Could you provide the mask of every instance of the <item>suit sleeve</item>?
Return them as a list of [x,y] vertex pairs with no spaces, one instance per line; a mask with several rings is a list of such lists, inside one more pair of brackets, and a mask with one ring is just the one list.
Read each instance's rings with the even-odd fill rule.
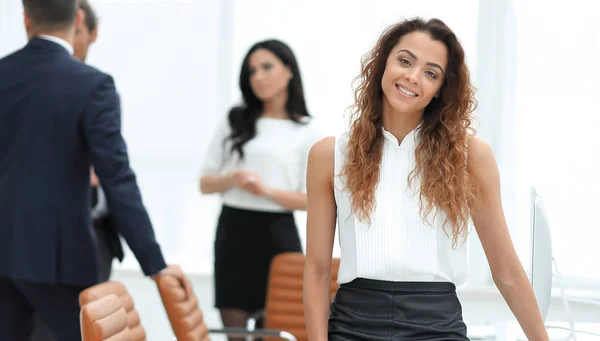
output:
[[157,273],[166,267],[166,265],[147,212],[143,204],[140,192],[136,182],[136,176],[130,167],[126,145],[121,133],[120,101],[113,80],[110,76],[104,75],[104,78],[92,93],[90,101],[85,109],[82,120],[83,134],[89,146],[91,160],[106,196],[107,202],[116,225],[137,259],[145,275],[149,276]]

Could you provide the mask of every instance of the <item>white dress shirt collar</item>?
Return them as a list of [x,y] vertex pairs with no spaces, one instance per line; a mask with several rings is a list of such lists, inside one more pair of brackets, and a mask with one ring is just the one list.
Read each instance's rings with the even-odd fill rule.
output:
[[61,38],[55,36],[45,35],[39,35],[38,37],[45,40],[53,42],[63,47],[68,51],[70,55],[73,55],[74,51],[74,50],[71,44],[65,40]]

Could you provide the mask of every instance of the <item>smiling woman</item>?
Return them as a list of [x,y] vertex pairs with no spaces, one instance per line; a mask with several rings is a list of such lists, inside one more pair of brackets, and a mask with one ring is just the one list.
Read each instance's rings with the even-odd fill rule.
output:
[[[486,253],[495,282],[530,340],[548,340],[533,292],[510,239],[501,204],[498,169],[490,149],[485,142],[474,137],[471,123],[475,100],[462,46],[453,32],[439,19],[423,20],[419,18],[400,22],[384,32],[373,49],[363,60],[360,81],[355,93],[354,121],[349,132],[317,142],[311,150],[308,163],[307,189],[308,201],[307,252],[304,279],[304,305],[309,340],[394,340],[468,340],[461,305],[456,295],[456,286],[465,283],[467,276],[466,238],[469,224],[472,219]],[[336,221],[339,228],[341,259],[338,278],[340,286],[328,310],[332,250]]]
[[[361,219],[366,218],[375,205],[374,192],[378,171],[372,179],[362,171],[372,166],[378,169],[379,165],[365,156],[373,152],[374,160],[381,160],[383,136],[381,125],[401,139],[416,127],[420,126],[422,143],[418,144],[415,150],[415,161],[417,166],[410,174],[412,181],[417,176],[422,178],[420,194],[424,201],[423,213],[430,214],[436,205],[447,214],[446,221],[452,225],[454,242],[465,232],[469,209],[467,205],[475,199],[473,189],[466,174],[467,142],[474,132],[471,128],[471,116],[475,102],[461,45],[444,44],[440,39],[447,33],[432,22],[429,31],[420,31],[416,23],[409,22],[404,26],[396,27],[385,32],[377,47],[364,63],[362,83],[357,90],[357,103],[356,120],[350,133],[348,155],[349,162],[341,170],[348,178],[348,187],[354,194],[352,204]],[[382,80],[378,82],[366,78],[367,72],[374,72]],[[376,138],[370,141],[363,138],[375,134]],[[382,102],[377,100],[380,93],[384,94]]]
[[[386,95],[384,105],[390,106],[390,101],[395,102],[393,106],[403,111],[415,111],[415,105],[417,110],[423,110],[431,101],[433,97],[439,98],[439,90],[443,80],[443,69],[441,65],[446,65],[447,48],[441,42],[432,40],[427,33],[415,32],[405,36],[402,40],[404,45],[411,46],[414,51],[404,48],[398,48],[388,56],[385,72],[382,81],[382,89]],[[434,61],[427,61],[424,57],[430,58]],[[396,91],[400,96],[392,95]],[[410,101],[402,100],[407,97]]]

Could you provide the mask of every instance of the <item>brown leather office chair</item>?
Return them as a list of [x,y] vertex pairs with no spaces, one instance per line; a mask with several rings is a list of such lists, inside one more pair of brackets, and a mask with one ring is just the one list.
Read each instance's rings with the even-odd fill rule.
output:
[[[273,259],[270,267],[265,311],[253,315],[246,327],[250,330],[254,329],[257,318],[264,317],[264,328],[286,331],[294,335],[298,341],[307,341],[303,305],[303,275],[304,271],[305,257],[302,253],[292,252],[279,254]],[[338,288],[337,279],[340,260],[335,257],[332,262],[331,300]]]
[[88,303],[83,306],[81,310],[80,319],[82,338],[83,341],[131,341],[131,336],[128,327],[127,314],[119,298],[116,294],[110,294]]
[[[157,281],[158,288],[173,331],[176,336],[178,341],[210,341],[209,332],[204,321],[202,311],[200,310],[197,298],[195,294],[188,296],[184,287],[177,278],[170,276],[162,276]],[[187,285],[192,285],[186,277]]]
[[82,307],[91,302],[96,301],[110,294],[116,294],[119,298],[127,314],[128,326],[131,337],[131,341],[146,341],[146,333],[140,322],[140,317],[134,306],[133,300],[126,288],[121,282],[115,281],[110,281],[98,284],[86,289],[79,294],[79,302]]
[[284,331],[259,329],[250,331],[245,328],[234,328],[208,329],[205,322],[195,294],[188,295],[183,286],[192,286],[187,276],[184,280],[187,283],[182,283],[174,277],[170,276],[162,276],[157,281],[160,294],[174,333],[179,341],[210,341],[209,334],[223,334],[233,337],[277,337],[291,341],[297,341],[292,335]]

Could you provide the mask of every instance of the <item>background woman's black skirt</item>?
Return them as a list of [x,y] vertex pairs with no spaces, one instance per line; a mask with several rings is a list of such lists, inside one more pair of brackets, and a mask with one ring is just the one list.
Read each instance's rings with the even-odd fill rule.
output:
[[387,340],[422,340],[433,341],[468,340],[466,327],[462,319],[462,308],[455,291],[455,284],[443,282],[393,282],[370,280],[360,278],[340,286],[331,305],[331,314],[329,320],[329,341],[349,341],[366,340],[370,341]]
[[223,206],[219,219],[214,247],[215,255],[214,274],[215,308],[236,308],[251,312],[264,308],[269,267],[272,259],[275,255],[285,252],[301,252],[302,248],[294,218],[292,213],[278,213],[247,210]]

